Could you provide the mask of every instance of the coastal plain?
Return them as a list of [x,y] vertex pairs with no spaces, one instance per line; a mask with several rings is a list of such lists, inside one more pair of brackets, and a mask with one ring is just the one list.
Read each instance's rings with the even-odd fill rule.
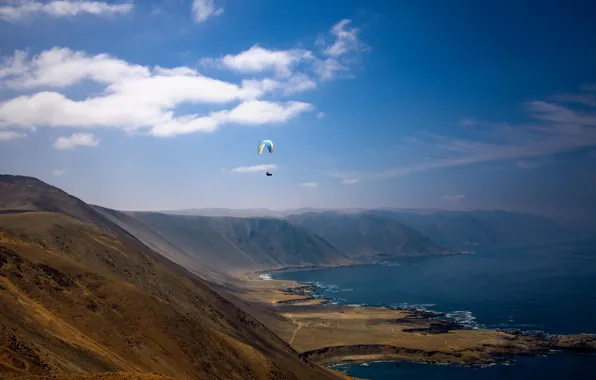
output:
[[577,351],[596,349],[596,340],[593,335],[583,334],[554,337],[486,329],[467,329],[456,323],[439,319],[441,314],[414,310],[402,310],[385,307],[345,306],[329,304],[327,300],[313,297],[314,286],[287,280],[257,280],[251,275],[245,282],[245,291],[238,295],[249,302],[256,302],[285,317],[284,323],[277,322],[267,324],[269,328],[286,341],[304,357],[324,365],[352,362],[365,362],[381,360],[398,360],[471,365],[492,363],[504,360],[514,355],[547,354],[553,350],[570,349]]

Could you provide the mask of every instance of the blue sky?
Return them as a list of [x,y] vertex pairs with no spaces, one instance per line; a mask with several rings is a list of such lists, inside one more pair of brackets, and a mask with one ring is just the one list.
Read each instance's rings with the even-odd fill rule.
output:
[[[155,210],[206,207],[248,208],[341,207],[425,207],[455,209],[497,208],[553,215],[587,215],[596,213],[596,46],[595,6],[588,1],[503,1],[494,3],[471,1],[387,1],[165,0],[126,2],[51,1],[11,0],[0,4],[0,172],[35,176],[94,204],[126,210]],[[261,139],[274,140],[276,152],[258,156],[256,147]]]

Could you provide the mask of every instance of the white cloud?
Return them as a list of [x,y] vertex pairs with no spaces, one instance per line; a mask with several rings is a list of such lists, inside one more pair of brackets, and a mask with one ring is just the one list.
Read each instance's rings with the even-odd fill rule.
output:
[[[330,33],[334,39],[333,43],[325,47],[323,54],[328,58],[322,59],[317,59],[314,64],[313,71],[323,80],[332,80],[339,77],[352,78],[353,76],[351,67],[358,59],[361,53],[372,49],[363,43],[358,36],[360,31],[358,28],[351,27],[351,20],[345,19],[337,23],[331,28]],[[320,36],[317,40],[317,45],[326,45],[324,38]]]
[[217,8],[214,0],[193,0],[192,8],[192,12],[193,18],[197,23],[201,23],[212,17],[220,15],[224,12],[224,8]]
[[52,175],[55,176],[62,176],[65,172],[65,170],[63,169],[56,169],[52,171]]
[[83,52],[73,51],[67,48],[56,48],[45,51],[31,58],[26,51],[17,50],[12,57],[4,57],[0,69],[0,83],[1,87],[20,88],[53,87],[62,88],[76,84],[86,79],[105,84],[109,84],[124,80],[145,79],[151,76],[150,70],[146,67],[129,63],[106,54],[101,54],[94,56],[90,56]]
[[314,182],[303,182],[305,183],[301,183],[300,186],[308,188],[314,188],[318,187],[318,183]]
[[292,76],[285,82],[280,85],[286,95],[290,95],[296,93],[312,90],[316,88],[317,84],[311,78],[304,74],[297,74]]
[[[307,72],[313,72],[320,80],[331,80],[341,77],[352,77],[351,68],[361,52],[371,49],[361,42],[358,36],[359,29],[350,27],[351,20],[345,20],[341,21],[332,27],[330,33],[334,42],[324,50],[321,57],[317,57],[312,51],[302,48],[296,48],[284,50],[277,50],[264,48],[256,44],[252,46],[247,50],[236,54],[229,54],[220,59],[205,58],[200,61],[205,65],[209,66],[224,67],[240,73],[257,73],[274,72],[278,78],[287,78],[298,74],[299,68],[303,76]],[[302,76],[300,79],[290,79],[290,82],[299,80],[308,89],[314,88],[316,84],[311,78],[306,82]],[[323,37],[318,37],[316,45],[325,44]]]
[[[89,128],[94,127],[111,127],[129,130],[149,128],[155,136],[167,136],[192,132],[212,132],[223,123],[260,124],[284,122],[314,108],[310,104],[302,102],[291,102],[279,103],[256,100],[280,86],[277,82],[270,79],[256,80],[245,80],[239,85],[203,76],[193,69],[186,67],[163,68],[158,66],[152,70],[147,67],[132,64],[103,54],[93,56],[60,48],[56,48],[29,59],[25,53],[19,51],[0,66],[0,84],[4,86],[33,88],[40,87],[64,88],[86,79],[107,85],[101,94],[74,101],[58,92],[44,91],[29,95],[16,97],[0,104],[0,126],[7,125],[26,127],[37,126]],[[181,103],[225,104],[234,101],[242,101],[237,107],[200,116],[192,114],[175,117],[174,110]]]
[[348,67],[341,64],[335,59],[331,58],[327,58],[326,60],[317,60],[314,66],[314,70],[317,75],[323,80],[332,80],[343,74],[345,76],[350,76],[350,70]]
[[316,116],[318,118],[316,119],[321,119],[325,117],[326,116],[324,112],[318,112]]
[[446,194],[442,196],[442,200],[443,199],[450,202],[456,202],[461,201],[466,199],[466,195],[464,194]]
[[359,29],[357,28],[350,28],[351,20],[345,19],[332,26],[331,33],[336,38],[332,45],[329,46],[325,49],[324,54],[332,57],[338,57],[350,52],[368,49],[360,41],[358,37]]
[[[270,50],[254,45],[248,50],[236,55],[228,55],[219,60],[220,64],[242,73],[260,73],[274,75],[274,77],[244,79],[237,83],[220,80],[203,75],[192,67],[150,67],[129,62],[107,54],[91,55],[85,52],[56,47],[33,56],[25,51],[16,51],[12,56],[4,58],[0,66],[0,86],[28,92],[20,96],[0,102],[0,128],[13,127],[33,128],[42,127],[89,129],[98,127],[123,129],[130,133],[138,133],[164,137],[196,132],[211,133],[226,124],[257,125],[283,123],[315,109],[312,104],[296,101],[274,101],[263,99],[268,96],[282,95],[287,96],[318,88],[314,78],[333,79],[339,71],[350,72],[332,58],[321,61],[306,49]],[[77,98],[67,96],[64,92],[66,88],[77,85],[84,90],[87,81],[103,86],[103,90],[86,93],[76,90]],[[179,113],[180,107],[199,104],[218,106],[216,110],[206,110],[199,113]],[[345,26],[334,28],[337,38],[347,39],[343,33]],[[317,74],[296,71],[303,63]],[[231,107],[220,107],[231,103]]]
[[258,101],[254,100],[242,103],[237,107],[230,111],[225,111],[222,113],[227,121],[243,124],[256,124],[282,122],[289,120],[301,113],[312,110],[312,106],[308,103],[294,101],[282,103],[277,103],[265,101]]
[[353,178],[346,178],[348,179],[343,179],[341,182],[341,184],[348,185],[355,184],[361,181],[359,180],[361,179]]
[[240,173],[249,173],[262,172],[277,169],[277,165],[275,164],[263,164],[265,165],[247,166],[242,166],[231,169],[230,170],[231,172]]
[[272,71],[282,77],[290,76],[295,65],[301,62],[313,59],[312,52],[302,49],[278,50],[271,50],[263,48],[258,45],[253,45],[251,48],[236,55],[227,55],[216,61],[222,65],[237,72],[246,73],[260,73],[268,71]]
[[58,149],[64,150],[68,150],[73,149],[78,146],[94,147],[99,145],[99,142],[92,133],[75,133],[68,137],[59,137],[55,142],[53,146]]
[[9,131],[0,131],[0,141],[7,141],[15,139],[22,138],[26,136],[25,134]]
[[248,125],[254,125],[280,123],[285,122],[304,112],[309,111],[313,108],[310,104],[301,102],[293,102],[277,103],[265,101],[254,100],[242,103],[233,109],[228,111],[220,111],[214,112],[207,116],[190,115],[178,118],[169,122],[159,124],[152,128],[151,133],[155,136],[159,136],[164,137],[196,132],[213,132],[221,125],[227,123],[232,123]]
[[96,1],[81,1],[65,0],[45,2],[30,0],[14,0],[8,5],[0,6],[0,19],[11,22],[16,22],[22,20],[28,16],[35,14],[44,14],[49,16],[58,18],[63,17],[72,17],[81,14],[90,14],[98,16],[103,16],[113,14],[120,14],[129,13],[134,7],[133,3],[121,4],[111,4],[106,2]]

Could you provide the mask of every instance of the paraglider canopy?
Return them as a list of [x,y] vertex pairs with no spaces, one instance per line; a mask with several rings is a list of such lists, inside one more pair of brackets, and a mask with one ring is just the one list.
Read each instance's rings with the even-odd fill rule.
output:
[[264,140],[260,142],[258,148],[258,155],[261,155],[263,151],[265,148],[266,147],[271,154],[274,150],[274,146],[272,141],[270,140]]

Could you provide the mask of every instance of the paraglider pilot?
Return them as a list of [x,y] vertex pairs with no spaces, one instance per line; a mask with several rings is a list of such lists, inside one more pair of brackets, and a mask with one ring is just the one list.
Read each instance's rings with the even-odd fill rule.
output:
[[[274,149],[274,146],[272,141],[270,140],[264,140],[260,142],[258,148],[258,156],[259,154],[260,156],[266,147],[269,152],[269,153],[273,153]],[[266,176],[272,176],[272,173],[266,172]]]

